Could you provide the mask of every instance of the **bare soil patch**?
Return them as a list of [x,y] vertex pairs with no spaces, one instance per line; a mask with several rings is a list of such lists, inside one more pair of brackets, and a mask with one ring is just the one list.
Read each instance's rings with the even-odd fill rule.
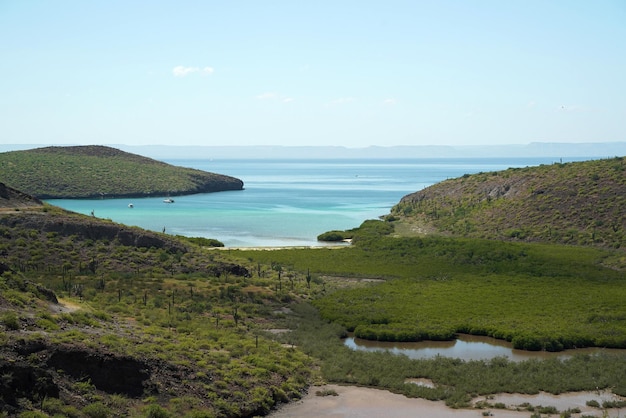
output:
[[59,299],[57,304],[50,304],[51,310],[56,313],[69,313],[74,312],[80,309],[83,309],[83,307],[73,302],[67,300]]
[[[536,395],[504,394],[486,398],[478,398],[474,402],[486,402],[492,405],[498,402],[504,403],[509,409],[485,408],[481,409],[451,409],[442,401],[430,401],[423,399],[410,398],[384,390],[351,386],[326,385],[310,388],[308,393],[300,401],[286,405],[268,415],[273,418],[289,418],[293,417],[304,418],[329,417],[336,418],[398,418],[413,417],[444,418],[448,417],[461,418],[477,418],[488,412],[494,418],[528,418],[532,412],[517,406],[525,403],[535,406],[555,406],[560,412],[579,407],[581,412],[571,416],[589,415],[603,417],[603,411],[586,405],[586,401],[595,400],[601,404],[606,400],[615,400],[620,398],[605,392],[582,392],[554,395],[543,393]],[[609,409],[607,417],[620,417],[624,415],[625,409]],[[316,392],[332,392],[336,392],[338,396],[317,396]]]

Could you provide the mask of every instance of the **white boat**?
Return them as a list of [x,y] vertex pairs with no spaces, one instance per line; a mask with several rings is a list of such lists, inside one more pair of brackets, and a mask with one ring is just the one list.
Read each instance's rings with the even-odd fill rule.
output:
[[129,203],[131,204],[128,204],[129,209],[130,208],[134,208],[134,207],[133,203]]
[[169,198],[165,199],[162,201],[165,203],[174,203],[174,200]]

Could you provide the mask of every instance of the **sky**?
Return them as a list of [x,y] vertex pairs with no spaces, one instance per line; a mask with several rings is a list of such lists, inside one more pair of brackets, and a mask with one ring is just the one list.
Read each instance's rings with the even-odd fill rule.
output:
[[350,147],[413,145],[485,145],[561,142],[566,143],[626,141],[626,0],[479,0],[401,1],[337,0],[302,1],[260,0],[206,1],[118,0],[0,0],[0,144],[248,145],[330,145]]

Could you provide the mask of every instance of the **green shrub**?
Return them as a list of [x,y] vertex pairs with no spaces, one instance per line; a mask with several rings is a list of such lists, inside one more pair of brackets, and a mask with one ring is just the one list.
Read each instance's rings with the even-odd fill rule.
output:
[[165,409],[159,405],[155,404],[151,404],[146,408],[144,412],[146,418],[170,418],[171,416],[170,412]]
[[558,410],[556,407],[552,406],[539,406],[538,405],[537,410],[540,414],[558,414]]
[[319,390],[315,392],[315,395],[318,396],[322,397],[331,396],[338,396],[338,393],[333,389],[326,389],[322,390]]
[[330,242],[337,242],[352,238],[352,234],[342,231],[332,230],[334,231],[329,231],[321,234],[317,236],[317,241]]
[[622,408],[626,407],[626,401],[622,401],[621,400],[617,401],[604,401],[602,405],[602,407],[606,409],[611,408]]
[[533,335],[526,334],[520,335],[514,337],[511,342],[514,348],[517,349],[532,351],[539,351],[543,349],[542,343],[539,337]]
[[83,414],[90,418],[110,418],[113,414],[112,412],[107,406],[100,402],[96,402],[86,406],[82,410]]
[[586,405],[592,407],[596,408],[600,408],[600,405],[598,401],[596,400],[590,400],[586,402]]
[[[83,381],[75,382],[73,386],[75,391],[80,394],[86,394],[93,393],[96,389],[94,385],[92,384],[90,379],[86,380],[88,381]],[[97,410],[97,406],[93,408]]]
[[14,312],[10,311],[3,313],[0,319],[0,323],[1,323],[9,330],[17,330],[20,328],[20,324],[18,315]]
[[353,242],[359,242],[376,240],[392,233],[394,229],[393,225],[390,223],[378,220],[365,220],[357,229],[353,230],[354,232]]
[[17,416],[20,418],[48,418],[48,415],[42,412],[36,411],[24,411]]
[[61,400],[57,398],[49,397],[44,400],[42,409],[47,413],[52,416],[60,416],[70,418],[78,418],[83,417],[83,414],[75,407],[71,405],[67,405]]
[[45,318],[44,318],[37,320],[36,325],[40,328],[47,331],[54,331],[60,329],[60,327],[53,320]]
[[177,235],[178,238],[183,239],[196,244],[203,247],[224,247],[224,244],[220,241],[216,239],[200,237],[187,237],[179,235]]
[[208,411],[192,411],[184,415],[184,418],[215,418],[215,414],[212,413]]

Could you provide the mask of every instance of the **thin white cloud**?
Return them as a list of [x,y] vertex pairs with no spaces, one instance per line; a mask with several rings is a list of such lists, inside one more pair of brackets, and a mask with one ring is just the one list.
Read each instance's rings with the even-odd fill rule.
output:
[[174,76],[179,77],[184,77],[194,72],[198,71],[198,67],[191,67],[177,66],[173,68],[172,72]]
[[273,92],[266,92],[255,96],[255,97],[260,100],[276,99],[277,98],[277,94]]
[[396,104],[397,104],[397,100],[392,98],[388,98],[388,99],[383,100],[382,104],[386,106],[392,106]]
[[192,66],[188,67],[182,66],[177,66],[173,68],[172,72],[175,77],[185,77],[191,74],[195,73],[199,73],[203,75],[211,75],[215,70],[211,67],[206,66],[201,68]]

